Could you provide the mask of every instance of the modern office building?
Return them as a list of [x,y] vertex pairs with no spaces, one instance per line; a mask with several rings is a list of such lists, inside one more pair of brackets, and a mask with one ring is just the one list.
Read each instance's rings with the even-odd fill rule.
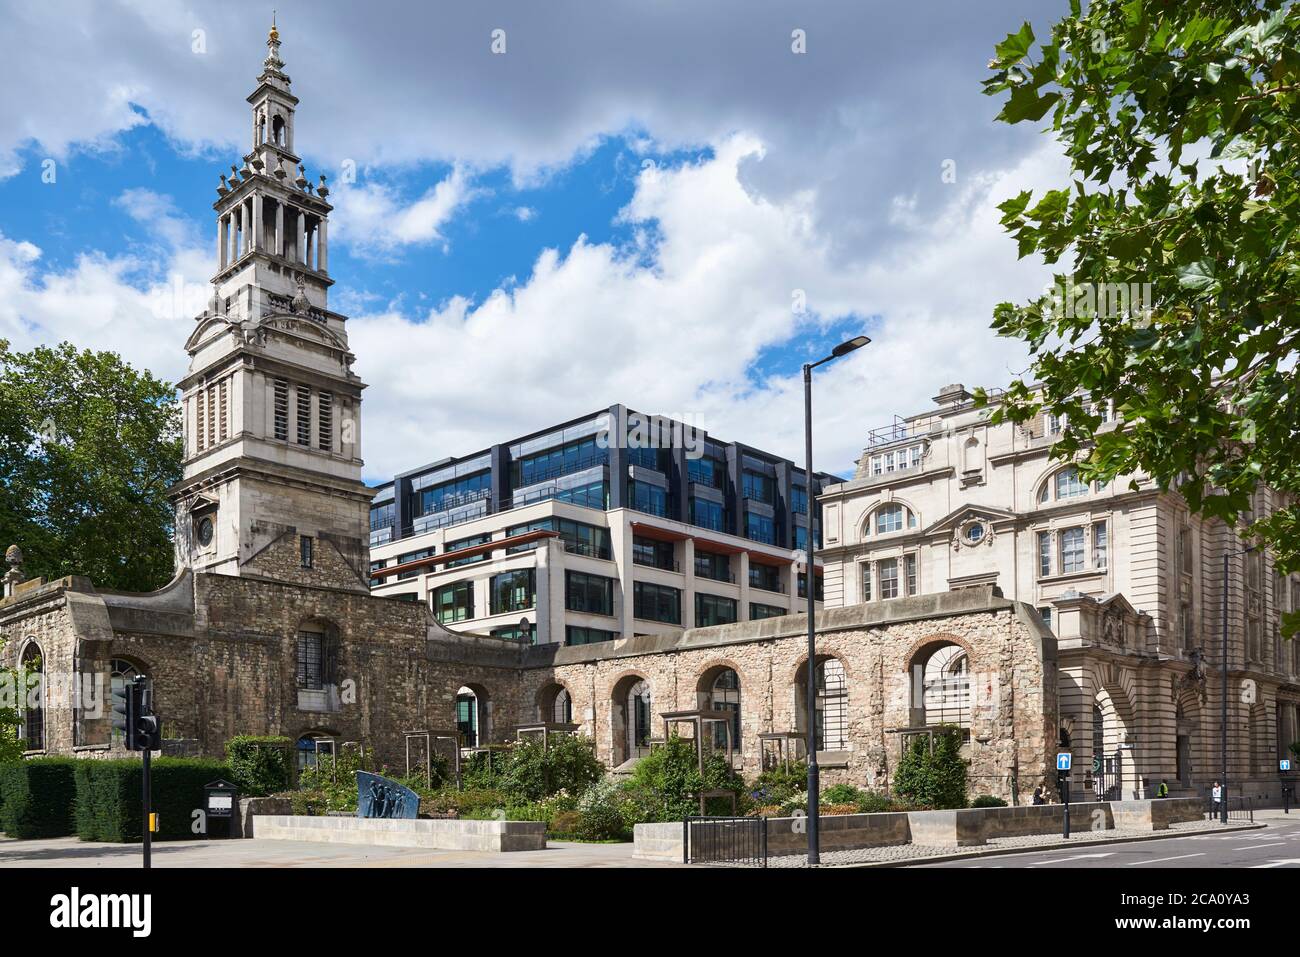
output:
[[[1300,607],[1300,577],[1277,574],[1268,553],[1248,552],[1240,531],[1190,513],[1180,495],[1161,492],[1146,475],[1125,476],[1108,484],[1084,481],[1075,466],[1053,459],[1052,446],[1070,425],[1052,414],[1025,424],[994,424],[960,384],[941,389],[932,408],[870,433],[853,480],[828,487],[821,497],[827,606],[887,603],[895,599],[991,585],[1007,598],[1033,606],[1058,640],[1060,740],[1096,790],[1130,797],[1150,794],[1163,778],[1176,790],[1206,790],[1221,774],[1223,664],[1227,661],[1229,782],[1234,794],[1277,797],[1279,764],[1300,734],[1300,648],[1280,635],[1281,614]],[[921,698],[947,704],[947,719],[969,727],[977,668],[956,639],[925,662],[917,682]],[[1261,518],[1283,504],[1276,491],[1259,489],[1253,515]],[[1096,407],[1107,429],[1125,427],[1104,402]]]
[[[806,551],[805,518],[809,502],[803,471],[789,461],[744,444],[723,442],[683,421],[641,414],[618,405],[454,459],[446,459],[401,475],[376,490],[371,508],[371,580],[373,594],[427,602],[440,622],[453,629],[520,639],[536,644],[583,644],[777,616],[794,611],[805,592],[799,553]],[[814,494],[835,477],[818,473]],[[814,537],[820,545],[818,519],[814,513]]]

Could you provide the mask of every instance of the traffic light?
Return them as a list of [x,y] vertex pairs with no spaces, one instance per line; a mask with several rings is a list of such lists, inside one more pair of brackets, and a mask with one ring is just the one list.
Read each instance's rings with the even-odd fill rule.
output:
[[153,710],[152,685],[145,679],[137,679],[136,687],[139,691],[139,701],[135,715],[136,723],[136,750],[155,751],[161,749],[161,728],[160,719]]
[[135,682],[124,683],[121,688],[112,690],[112,717],[111,722],[113,730],[123,733],[125,746],[128,750],[136,750],[135,741],[137,695]]
[[112,692],[112,726],[114,730],[122,732],[126,749],[132,751],[152,751],[161,749],[160,721],[152,708],[152,690],[147,679],[139,677]]

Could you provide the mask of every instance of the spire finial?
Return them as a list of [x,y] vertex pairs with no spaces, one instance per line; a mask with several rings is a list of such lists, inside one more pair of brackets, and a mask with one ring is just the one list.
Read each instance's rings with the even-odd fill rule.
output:
[[273,11],[272,25],[268,34],[267,45],[269,49],[268,55],[263,63],[268,70],[279,72],[285,65],[279,55],[280,40],[275,11]]

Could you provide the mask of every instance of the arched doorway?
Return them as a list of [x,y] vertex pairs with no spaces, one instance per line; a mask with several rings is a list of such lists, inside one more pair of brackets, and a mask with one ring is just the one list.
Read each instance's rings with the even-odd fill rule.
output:
[[632,759],[643,757],[649,753],[649,743],[653,733],[652,691],[648,681],[638,673],[625,676],[614,685],[611,697],[611,725],[613,762],[615,767]]
[[1090,770],[1094,795],[1097,800],[1122,800],[1131,791],[1135,791],[1134,769],[1128,748],[1131,725],[1126,700],[1118,699],[1108,689],[1101,689],[1095,696],[1091,714],[1092,760]]
[[1196,750],[1200,742],[1200,702],[1194,693],[1186,692],[1179,699],[1176,706],[1175,721],[1175,778],[1184,787],[1194,785],[1196,778]]
[[[843,664],[838,658],[822,656],[817,659],[814,673],[816,696],[814,704],[816,717],[815,742],[818,751],[841,751],[848,747],[848,706],[847,677]],[[806,731],[807,713],[807,662],[796,671],[796,725],[799,731]]]
[[[726,665],[719,665],[708,669],[701,675],[697,683],[696,696],[699,708],[731,713],[730,727],[731,743],[735,753],[741,752],[741,688],[739,676],[734,669]],[[725,750],[727,743],[725,725],[716,722],[709,725],[713,748]]]

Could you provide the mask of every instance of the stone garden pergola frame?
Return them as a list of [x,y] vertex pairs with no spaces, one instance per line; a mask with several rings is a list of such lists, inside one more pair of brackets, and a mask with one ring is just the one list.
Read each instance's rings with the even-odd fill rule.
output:
[[660,716],[664,723],[664,741],[671,739],[673,726],[684,724],[692,726],[699,771],[703,774],[704,732],[707,727],[720,724],[726,729],[726,752],[728,767],[734,767],[734,743],[732,739],[732,725],[735,715],[730,711],[706,709],[694,709],[689,711],[663,712]]

